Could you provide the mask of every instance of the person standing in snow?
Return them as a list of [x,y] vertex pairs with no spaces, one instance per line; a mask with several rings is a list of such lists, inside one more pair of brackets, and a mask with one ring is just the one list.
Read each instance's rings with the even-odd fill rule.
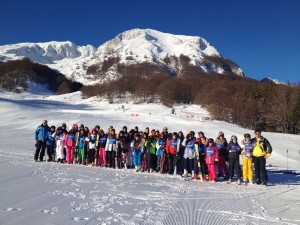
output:
[[77,146],[76,145],[77,150],[77,154],[78,162],[79,164],[83,164],[84,158],[84,154],[85,140],[86,138],[85,133],[83,129],[80,129],[80,133],[79,134]]
[[222,177],[222,176],[226,179],[228,179],[228,171],[229,173],[226,163],[228,157],[227,148],[228,144],[226,138],[224,137],[224,133],[221,131],[220,131],[217,138],[216,137],[215,144],[218,149],[219,158],[218,169],[218,177]]
[[41,125],[38,126],[35,132],[35,145],[36,149],[35,151],[34,160],[37,161],[39,157],[40,161],[43,161],[43,158],[45,154],[46,145],[46,141],[48,133],[48,132],[50,129],[48,125],[46,124],[48,123],[47,120],[43,120]]
[[91,135],[85,139],[89,144],[88,144],[86,165],[90,165],[92,166],[94,162],[94,160],[96,149],[96,137],[97,139],[96,129],[94,128],[93,127]]
[[136,172],[140,171],[141,165],[141,151],[143,147],[140,139],[140,136],[137,132],[134,136],[134,139],[132,143],[131,142],[131,146],[133,150],[133,163],[135,167]]
[[100,135],[99,138],[99,151],[98,164],[99,166],[103,166],[106,167],[107,165],[107,161],[105,149],[107,140],[107,135],[103,132],[105,131],[101,129],[99,135]]
[[163,159],[165,152],[166,143],[166,139],[164,138],[164,134],[162,133],[161,132],[160,137],[157,141],[156,145],[157,151],[156,150],[157,162],[157,172],[161,172],[162,173],[164,168],[162,167],[164,166]]
[[252,163],[253,151],[254,147],[253,143],[251,139],[251,135],[250,134],[246,134],[245,133],[244,138],[241,143],[243,147],[241,148],[243,149],[241,153],[242,157],[243,171],[243,182],[246,183],[253,184],[253,176]]
[[67,133],[65,138],[66,154],[66,160],[68,164],[73,164],[75,150],[76,144],[76,134],[77,130],[74,130],[72,127],[68,133]]
[[106,152],[108,164],[109,169],[110,168],[115,168],[116,149],[117,138],[115,133],[115,129],[111,128],[109,132],[109,135],[107,139],[106,146]]
[[216,182],[217,177],[216,174],[216,166],[214,165],[218,164],[219,160],[218,149],[214,144],[214,140],[211,138],[209,138],[208,141],[208,145],[205,150],[205,160],[208,168],[209,180],[211,182]]
[[48,131],[47,136],[46,142],[46,146],[48,158],[48,160],[46,161],[51,162],[53,159],[53,157],[55,153],[54,149],[55,147],[55,141],[53,137],[53,133],[54,133],[56,128],[54,127],[56,126],[51,126],[51,130]]
[[195,149],[195,143],[196,139],[193,136],[193,132],[191,132],[187,134],[186,138],[183,143],[184,147],[185,145],[184,158],[184,172],[183,177],[187,177],[189,173],[190,172],[191,172],[191,176],[194,177],[194,167]]
[[147,141],[145,142],[144,147],[145,145],[145,150],[147,157],[147,168],[148,172],[154,172],[156,168],[156,139],[155,135],[150,134]]
[[62,127],[58,127],[56,131],[53,135],[54,138],[56,143],[56,156],[57,162],[63,163],[63,159],[65,158],[64,153],[64,149],[65,133],[63,131]]
[[237,140],[237,138],[234,134],[231,138],[231,140],[227,147],[227,149],[229,161],[230,166],[229,177],[228,183],[231,183],[234,173],[234,169],[235,171],[238,179],[236,183],[241,184],[241,175],[240,166],[239,157],[241,153],[241,148],[238,143]]
[[257,129],[256,131],[255,129],[255,136],[252,140],[254,146],[253,153],[253,160],[255,171],[256,184],[260,184],[263,183],[263,185],[267,185],[268,181],[268,179],[266,167],[266,159],[270,156],[272,152],[272,148],[268,140],[261,135],[261,130]]
[[[178,139],[178,136],[176,132],[175,131],[172,135],[172,138],[167,141],[166,148],[166,152],[168,156],[169,163],[169,172],[167,172],[171,175],[174,174],[174,170],[176,161],[176,158],[178,155],[180,144],[180,139]],[[177,175],[177,170],[176,173]]]

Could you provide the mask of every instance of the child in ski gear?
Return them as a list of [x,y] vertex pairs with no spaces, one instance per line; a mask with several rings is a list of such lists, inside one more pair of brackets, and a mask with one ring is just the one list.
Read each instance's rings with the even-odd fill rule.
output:
[[65,158],[64,154],[64,150],[65,134],[62,129],[62,127],[58,127],[56,131],[53,135],[54,138],[56,143],[56,154],[57,162],[59,162],[63,163],[63,159]]
[[252,140],[254,146],[253,153],[253,160],[255,171],[256,184],[261,184],[261,182],[265,185],[267,185],[268,179],[266,167],[266,159],[270,156],[272,152],[272,148],[268,140],[261,135],[261,130],[257,129],[256,131],[255,129],[255,136]]
[[105,166],[106,168],[107,164],[107,161],[105,149],[107,140],[107,137],[103,130],[101,128],[99,135],[100,135],[99,138],[99,148],[98,165],[101,166]]
[[184,145],[183,147],[183,142],[185,138],[184,135],[182,131],[179,131],[178,134],[179,144],[180,142],[179,146],[179,150],[178,155],[176,159],[177,163],[176,161],[177,169],[177,174],[178,174],[182,175],[184,171],[184,162],[183,158],[185,147]]
[[108,167],[113,168],[115,168],[116,149],[116,144],[117,140],[115,132],[115,129],[111,128],[107,140],[105,150],[106,148],[106,154],[108,163]]
[[252,163],[252,159],[254,146],[251,140],[251,136],[250,134],[246,134],[245,133],[244,138],[241,143],[243,147],[243,151],[241,153],[242,157],[243,171],[243,179],[245,183],[248,183],[253,184],[253,176]]
[[126,157],[127,168],[132,168],[133,166],[133,150],[131,144],[134,139],[134,130],[131,130],[128,134],[127,139],[128,143],[127,147],[128,145],[127,159]]
[[184,172],[183,177],[187,177],[189,173],[190,170],[192,178],[194,175],[194,166],[195,148],[195,143],[196,139],[194,139],[193,134],[191,131],[189,134],[188,132],[186,139],[184,140],[183,145],[185,146],[184,157]]
[[227,150],[227,148],[228,144],[226,138],[224,137],[224,133],[221,131],[220,131],[217,138],[216,137],[215,144],[218,149],[219,158],[218,169],[218,177],[224,176],[226,180],[227,178],[228,180],[228,171],[229,173],[226,163],[228,157]]
[[47,120],[43,120],[41,125],[38,126],[35,132],[35,145],[36,149],[35,151],[34,160],[37,161],[39,157],[40,161],[43,161],[43,159],[45,152],[46,146],[46,142],[47,134],[50,129],[48,125],[46,124],[48,123]]
[[131,146],[133,150],[133,163],[135,167],[136,172],[138,172],[140,170],[141,166],[141,151],[143,147],[141,142],[140,140],[140,136],[139,134],[135,134],[134,136],[134,140],[131,144]]
[[[65,133],[66,136],[68,132],[67,130],[67,126],[66,123],[62,123],[62,127],[61,125],[62,129],[62,132]],[[64,145],[63,153],[64,157],[66,157],[66,153],[67,155],[66,150],[66,146]],[[67,161],[66,160],[66,159],[67,158],[63,158],[62,161],[63,162]]]
[[174,132],[171,139],[168,140],[166,146],[166,152],[168,156],[169,164],[169,172],[167,173],[171,174],[169,175],[174,174],[174,169],[176,161],[176,156],[178,155],[180,144],[180,140],[178,138],[177,133]]
[[147,162],[147,166],[148,172],[154,172],[156,168],[156,137],[153,135],[149,135],[148,139],[147,140],[144,144],[145,148]]
[[88,141],[87,157],[87,161],[86,164],[88,165],[92,165],[94,163],[96,147],[96,142],[97,136],[95,127],[94,129],[93,127],[92,132],[88,138],[87,136],[85,140]]
[[64,143],[66,147],[66,159],[68,164],[72,164],[74,159],[74,155],[76,144],[76,131],[72,129],[70,129],[70,130],[66,135],[65,139],[65,143]]
[[81,164],[83,163],[84,159],[84,150],[86,137],[85,133],[83,129],[81,129],[80,132],[78,139],[78,142],[76,147],[77,149],[77,153],[78,163]]
[[164,161],[163,163],[165,155],[166,139],[164,138],[164,134],[162,134],[164,133],[160,134],[160,137],[158,141],[157,142],[156,146],[157,150],[156,154],[157,158],[157,173],[159,170],[162,174],[164,167],[163,169],[164,165]]
[[[142,145],[143,147],[141,153],[142,166],[141,169],[142,172],[146,171],[148,166],[147,163],[148,163],[147,160],[146,148],[145,144],[148,139],[148,134],[150,133],[145,133],[147,132],[143,133],[141,143],[142,141]],[[149,127],[148,129],[148,131],[146,127],[146,131],[150,132],[149,131]]]
[[231,140],[227,147],[228,154],[230,167],[229,176],[229,183],[230,183],[232,179],[234,174],[234,169],[236,173],[238,180],[238,184],[241,184],[241,175],[240,166],[239,157],[241,153],[241,148],[239,145],[237,141],[237,138],[234,134],[231,138]]
[[217,178],[216,173],[216,168],[215,163],[216,165],[219,161],[218,149],[215,145],[214,147],[214,142],[212,138],[209,138],[208,141],[208,145],[205,150],[205,160],[208,167],[209,181],[211,181],[215,182]]
[[53,137],[53,135],[55,131],[55,126],[51,126],[51,130],[48,130],[47,135],[46,142],[46,146],[48,158],[48,160],[46,161],[51,162],[53,159],[53,157],[55,153],[54,149],[55,147],[55,141]]
[[123,145],[123,132],[122,129],[119,133],[118,138],[117,136],[116,149],[116,168],[122,168],[122,160],[123,162],[122,155],[124,146]]

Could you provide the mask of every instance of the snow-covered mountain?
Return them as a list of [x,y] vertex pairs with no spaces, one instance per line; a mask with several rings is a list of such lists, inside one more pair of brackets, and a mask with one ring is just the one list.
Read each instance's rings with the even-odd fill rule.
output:
[[189,64],[200,68],[205,72],[212,72],[223,73],[227,71],[235,73],[236,75],[243,76],[243,71],[234,63],[223,58],[217,50],[204,39],[200,37],[169,34],[150,29],[133,29],[122,33],[97,48],[90,45],[84,46],[78,46],[70,41],[64,42],[28,43],[23,43],[0,46],[0,61],[5,61],[19,59],[25,57],[29,58],[31,61],[44,64],[66,75],[67,77],[84,84],[91,84],[101,82],[107,78],[114,79],[120,75],[117,69],[118,65],[128,66],[143,63],[147,63],[166,68],[170,71],[178,75],[183,66],[179,59],[180,56],[186,56],[189,60]]
[[264,78],[260,81],[262,82],[269,83],[282,84],[287,85],[287,84],[276,79],[270,78],[272,77],[266,77],[268,78]]

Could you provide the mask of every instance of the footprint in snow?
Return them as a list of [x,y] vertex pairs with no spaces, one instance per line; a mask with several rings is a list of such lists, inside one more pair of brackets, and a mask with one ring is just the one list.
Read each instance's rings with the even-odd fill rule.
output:
[[2,210],[6,211],[20,211],[23,209],[19,208],[6,208]]

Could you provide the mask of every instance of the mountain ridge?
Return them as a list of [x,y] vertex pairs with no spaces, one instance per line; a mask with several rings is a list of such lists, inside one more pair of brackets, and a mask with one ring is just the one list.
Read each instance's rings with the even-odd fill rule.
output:
[[[176,63],[181,55],[188,57],[188,64],[207,72],[214,72],[218,73],[231,72],[239,76],[244,76],[242,69],[230,60],[226,61],[216,49],[207,41],[204,38],[197,36],[175,35],[158,31],[151,29],[139,29],[137,28],[120,33],[115,37],[96,48],[91,45],[79,46],[70,41],[59,42],[55,41],[40,43],[22,43],[0,46],[0,61],[7,61],[19,59],[26,57],[35,62],[46,65],[58,71],[63,74],[68,78],[87,85],[104,82],[107,79],[117,79],[121,75],[117,69],[118,65],[128,66],[137,64],[146,63],[154,64],[159,67],[167,67],[170,74],[181,74],[182,64]],[[119,61],[113,65],[104,73],[101,69],[106,60],[119,58]],[[97,74],[88,74],[88,68],[92,66],[97,67],[101,74],[101,80]],[[171,59],[169,64],[165,63],[166,59]]]

